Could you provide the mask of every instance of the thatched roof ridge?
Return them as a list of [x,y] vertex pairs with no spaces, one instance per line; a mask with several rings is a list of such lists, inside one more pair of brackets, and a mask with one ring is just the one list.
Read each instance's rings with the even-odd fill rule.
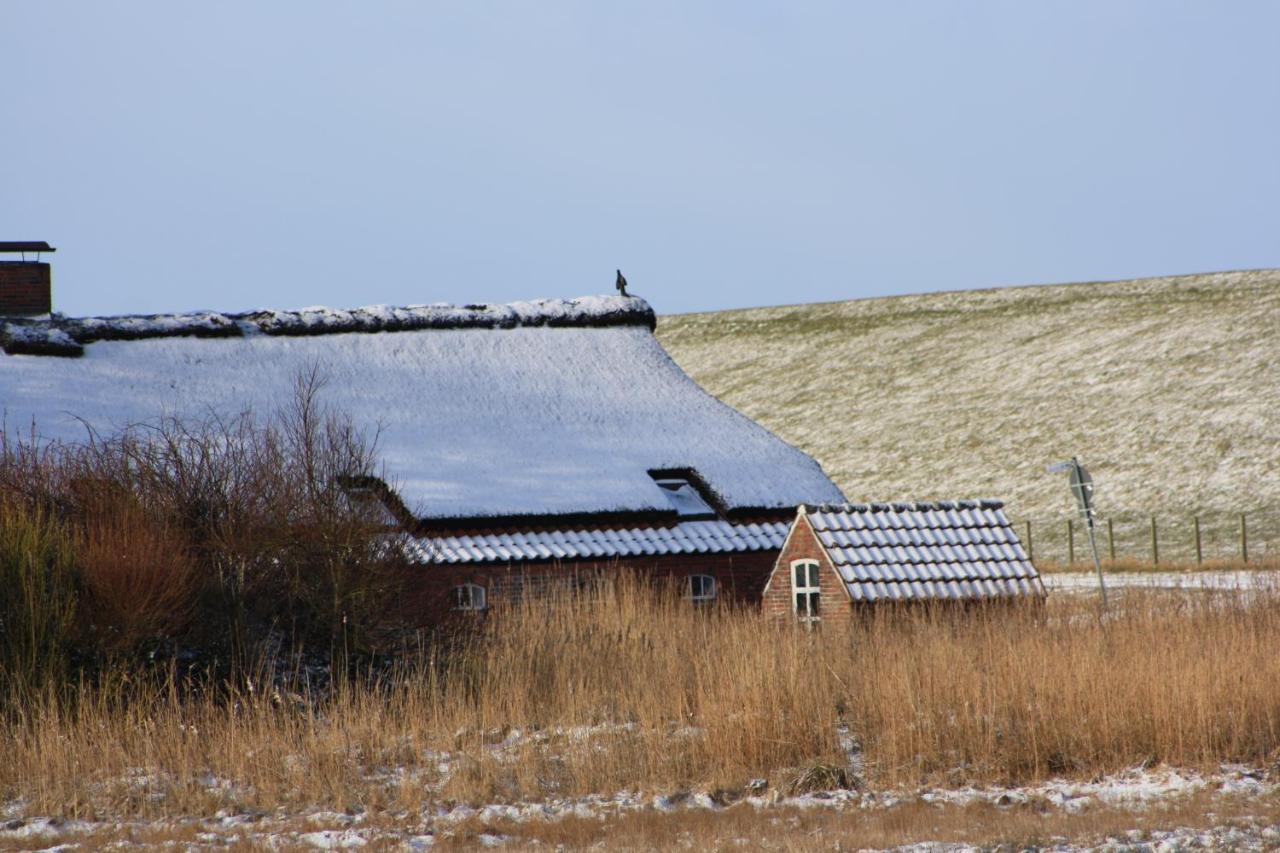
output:
[[656,316],[648,303],[638,297],[592,296],[566,300],[545,299],[499,304],[385,306],[378,305],[349,309],[314,307],[292,310],[263,309],[240,313],[202,312],[74,318],[56,314],[47,319],[28,320],[8,319],[0,329],[0,348],[9,354],[80,356],[84,345],[99,341],[132,340],[173,337],[239,337],[250,334],[301,336],[352,333],[400,332],[433,329],[509,328],[546,326],[584,328],[637,325],[655,328]]

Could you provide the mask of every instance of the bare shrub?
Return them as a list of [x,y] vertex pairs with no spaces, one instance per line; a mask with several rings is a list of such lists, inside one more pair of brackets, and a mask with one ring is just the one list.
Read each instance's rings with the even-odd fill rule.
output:
[[296,615],[345,651],[366,651],[383,645],[391,627],[393,606],[408,576],[401,550],[394,548],[387,534],[392,521],[377,496],[359,497],[363,485],[374,481],[376,441],[344,416],[325,407],[319,398],[325,382],[317,370],[296,377],[293,404],[282,412],[274,436],[281,446],[284,463],[279,470],[285,500],[272,518],[279,558],[288,585],[286,598],[296,607]]
[[199,579],[197,568],[182,534],[167,522],[151,519],[127,493],[108,505],[93,507],[85,519],[76,558],[85,592],[84,611],[93,643],[106,651],[131,651],[147,640],[175,634],[185,627],[195,608]]
[[[401,637],[404,611],[395,609],[406,575],[400,551],[389,544],[389,521],[380,501],[352,499],[353,484],[375,482],[376,436],[322,404],[323,376],[317,367],[296,379],[295,394],[278,412],[162,419],[104,436],[87,430],[86,441],[75,445],[6,440],[0,450],[0,499],[53,514],[77,533],[85,588],[82,621],[93,628],[91,647],[120,652],[148,639],[182,633],[186,645],[206,649],[242,670],[283,641],[324,646],[339,654],[373,651],[390,646]],[[198,607],[201,619],[187,618]]]

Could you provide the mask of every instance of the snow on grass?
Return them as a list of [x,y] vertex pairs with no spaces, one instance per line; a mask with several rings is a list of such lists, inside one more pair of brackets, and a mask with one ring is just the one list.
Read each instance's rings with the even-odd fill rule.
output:
[[347,849],[367,846],[369,840],[360,831],[346,830],[324,830],[316,832],[305,833],[298,836],[298,840],[308,846],[319,849]]
[[927,500],[965,493],[1005,498],[1011,518],[1066,518],[1074,509],[1064,478],[1045,474],[1045,464],[1076,455],[1091,468],[1102,514],[1269,511],[1272,524],[1280,522],[1280,482],[1274,460],[1280,425],[1280,269],[1093,284],[1007,288],[661,317],[657,335],[684,369],[711,392],[816,457],[852,500]]
[[[1118,808],[1134,812],[1163,807],[1199,793],[1257,798],[1273,798],[1280,789],[1265,770],[1225,764],[1215,774],[1177,768],[1139,768],[1089,781],[1058,779],[1023,787],[905,788],[876,791],[832,790],[789,796],[776,792],[729,797],[700,791],[659,794],[631,792],[529,803],[455,804],[389,815],[394,830],[364,811],[351,814],[314,810],[295,815],[191,817],[148,822],[68,821],[45,817],[16,818],[0,824],[0,844],[27,846],[72,842],[108,830],[114,831],[154,829],[159,826],[194,826],[201,844],[220,845],[247,838],[253,844],[306,846],[317,849],[344,849],[395,844],[423,850],[470,827],[476,844],[499,847],[512,839],[492,827],[577,818],[602,821],[640,813],[672,814],[684,811],[729,812],[737,808],[764,811],[827,809],[843,812],[884,811],[915,803],[961,807],[982,804],[998,808],[1028,806],[1075,815],[1096,808]],[[1242,840],[1259,834],[1233,835],[1230,826],[1206,830],[1175,830],[1153,833],[1149,838],[1189,839],[1203,833]]]

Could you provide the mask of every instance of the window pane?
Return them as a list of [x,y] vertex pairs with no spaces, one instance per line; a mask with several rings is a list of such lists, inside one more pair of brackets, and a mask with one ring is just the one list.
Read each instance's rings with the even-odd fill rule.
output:
[[814,592],[808,595],[809,602],[808,605],[808,611],[810,615],[817,616],[819,613],[819,607],[820,593]]
[[463,584],[451,589],[451,598],[454,609],[461,610],[484,610],[486,606],[486,591],[484,587],[474,584]]
[[797,614],[803,616],[808,614],[807,597],[805,594],[801,593],[796,596],[795,601]]
[[793,567],[793,586],[797,588],[805,586],[805,566],[801,564]]
[[695,599],[713,599],[716,595],[716,585],[714,577],[705,575],[693,575],[686,578],[687,592],[688,597]]
[[811,564],[808,569],[808,586],[817,588],[819,584],[818,571],[818,566],[815,564]]

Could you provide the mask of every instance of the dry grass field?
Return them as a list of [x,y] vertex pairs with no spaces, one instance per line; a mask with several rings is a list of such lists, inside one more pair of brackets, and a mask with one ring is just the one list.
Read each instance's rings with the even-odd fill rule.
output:
[[101,686],[14,703],[0,719],[0,802],[21,804],[21,814],[92,820],[149,820],[224,814],[297,814],[309,811],[434,814],[442,805],[545,802],[626,792],[697,792],[728,803],[762,791],[784,795],[845,788],[879,792],[900,786],[1025,785],[1056,777],[1083,779],[1159,764],[1211,773],[1227,762],[1267,768],[1280,750],[1280,602],[1271,596],[1132,594],[1102,618],[1087,597],[1055,597],[1044,607],[979,610],[962,615],[922,611],[869,622],[846,635],[770,624],[753,611],[694,612],[671,593],[624,580],[587,596],[503,612],[453,655],[423,658],[373,683],[349,683],[304,702],[305,684],[259,679],[182,698],[173,682],[145,685],[123,674]]
[[[1232,554],[1236,513],[1257,513],[1256,548],[1280,546],[1280,270],[1263,270],[1099,283],[1006,288],[661,317],[657,335],[676,361],[706,389],[817,458],[852,500],[893,500],[993,496],[1004,497],[1014,518],[1063,519],[1073,510],[1063,477],[1045,474],[1045,464],[1077,454],[1090,468],[1098,486],[1097,502],[1103,516],[1120,516],[1127,547],[1142,555],[1147,517],[1154,513],[1181,527],[1167,541],[1187,560],[1191,514],[1203,514],[1216,558]],[[1062,538],[1056,525],[1047,535]]]

